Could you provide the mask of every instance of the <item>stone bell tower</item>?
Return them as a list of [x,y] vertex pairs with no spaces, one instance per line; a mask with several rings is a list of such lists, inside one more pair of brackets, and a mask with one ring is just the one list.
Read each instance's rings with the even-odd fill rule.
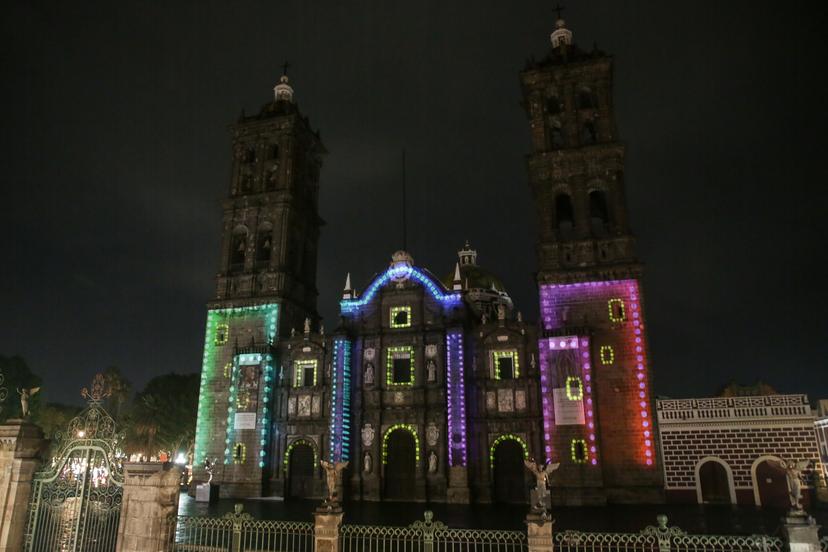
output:
[[[229,195],[223,203],[223,222],[220,263],[215,300],[208,304],[208,310],[197,426],[194,465],[199,469],[206,460],[214,463],[213,484],[221,486],[221,496],[261,496],[272,467],[270,452],[273,391],[280,367],[276,345],[277,340],[304,326],[304,319],[317,320],[317,249],[321,220],[318,213],[319,173],[325,151],[319,136],[299,110],[286,73],[274,89],[274,97],[254,116],[243,116],[231,127],[233,159]],[[206,474],[196,472],[197,479],[206,479]]]
[[552,495],[564,503],[655,502],[662,500],[651,396],[651,380],[640,283],[641,267],[635,254],[635,240],[629,228],[624,189],[624,146],[618,139],[612,99],[613,57],[595,48],[586,51],[577,46],[559,11],[548,54],[541,60],[530,60],[520,76],[533,150],[527,157],[529,179],[538,218],[537,258],[542,334],[539,341],[544,418],[544,445],[547,459],[562,464],[552,483],[559,489]]

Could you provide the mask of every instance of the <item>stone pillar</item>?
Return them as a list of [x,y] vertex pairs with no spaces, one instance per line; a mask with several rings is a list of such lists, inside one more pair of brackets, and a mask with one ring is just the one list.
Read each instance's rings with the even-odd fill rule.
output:
[[340,548],[339,530],[344,513],[339,505],[328,508],[324,506],[317,509],[314,513],[315,529],[314,534],[315,546],[314,550],[317,552],[339,552]]
[[463,466],[452,466],[449,470],[449,485],[447,491],[447,502],[458,504],[470,504],[470,493],[468,483],[467,468]]
[[10,419],[0,427],[0,552],[16,552],[23,549],[26,522],[31,498],[33,476],[41,464],[38,457],[45,444],[43,433],[39,427],[22,419]]
[[143,462],[125,464],[124,471],[123,502],[118,530],[116,552],[165,552],[170,551],[178,509],[181,468],[171,463]]
[[554,520],[549,519],[548,514],[541,514],[531,513],[526,517],[527,529],[527,534],[528,552],[553,552],[553,528]]
[[820,526],[816,524],[815,519],[803,511],[790,511],[787,516],[782,519],[783,525],[783,531],[789,546],[788,550],[791,552],[821,552],[821,546],[819,540],[819,532]]

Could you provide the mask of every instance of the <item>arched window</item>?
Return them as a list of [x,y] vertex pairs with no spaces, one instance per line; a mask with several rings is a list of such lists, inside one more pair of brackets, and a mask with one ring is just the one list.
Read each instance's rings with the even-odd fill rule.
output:
[[602,236],[607,234],[607,227],[610,221],[605,192],[601,190],[594,190],[589,193],[589,204],[590,224],[593,235],[598,236]]
[[574,212],[571,199],[568,194],[562,193],[556,196],[555,201],[555,214],[556,228],[563,238],[570,236],[574,227]]
[[265,225],[259,229],[257,240],[256,255],[256,262],[259,263],[265,264],[270,261],[272,248],[272,231],[269,225]]
[[578,109],[592,109],[598,106],[594,96],[593,92],[587,87],[583,87],[578,91],[577,98]]
[[234,231],[231,242],[230,259],[230,266],[231,270],[238,270],[244,267],[247,245],[247,231],[242,226]]

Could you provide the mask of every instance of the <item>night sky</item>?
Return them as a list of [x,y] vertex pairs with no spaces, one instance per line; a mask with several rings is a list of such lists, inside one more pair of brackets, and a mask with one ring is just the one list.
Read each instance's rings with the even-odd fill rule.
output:
[[[2,214],[0,289],[0,355],[21,354],[44,380],[48,400],[77,401],[79,388],[105,366],[120,366],[139,389],[155,374],[199,371],[207,302],[213,296],[220,237],[220,202],[229,188],[231,155],[228,129],[244,107],[249,115],[270,99],[285,59],[298,102],[331,151],[322,168],[320,210],[325,220],[319,254],[320,309],[328,327],[334,326],[345,273],[360,290],[400,246],[400,151],[408,151],[409,247],[417,263],[440,275],[450,271],[465,238],[479,250],[479,262],[500,276],[525,317],[536,319],[534,220],[523,156],[530,151],[528,124],[521,107],[518,74],[529,55],[544,56],[555,19],[552,2],[340,1],[200,2],[14,2],[5,3],[2,25]],[[646,308],[657,394],[680,397],[708,395],[731,379],[750,384],[759,377],[784,392],[805,392],[813,399],[828,397],[828,297],[823,259],[828,226],[825,130],[827,126],[825,4],[732,1],[695,3],[572,0],[564,15],[579,44],[615,54],[615,102],[620,135],[628,147],[626,178],[631,222],[645,269]]]

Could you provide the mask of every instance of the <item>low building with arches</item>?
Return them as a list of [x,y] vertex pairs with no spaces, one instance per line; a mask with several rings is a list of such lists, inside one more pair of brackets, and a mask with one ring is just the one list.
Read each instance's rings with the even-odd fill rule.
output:
[[809,468],[804,472],[805,500],[810,501],[822,467],[814,428],[815,416],[805,395],[766,394],[762,395],[732,396],[692,399],[657,399],[657,411],[667,500],[672,502],[737,504],[776,508],[789,508],[788,482],[784,471],[779,465],[780,461],[794,462],[809,461]]

